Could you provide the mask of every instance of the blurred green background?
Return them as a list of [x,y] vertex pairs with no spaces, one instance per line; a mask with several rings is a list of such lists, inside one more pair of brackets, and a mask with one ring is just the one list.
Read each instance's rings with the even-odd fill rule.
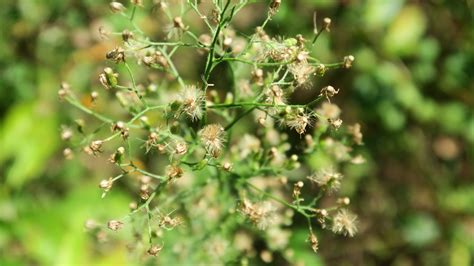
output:
[[[360,216],[360,235],[350,239],[322,233],[320,254],[313,255],[304,241],[292,242],[299,257],[309,265],[317,262],[328,265],[472,265],[474,260],[474,3],[469,0],[358,0],[283,0],[282,8],[266,29],[269,33],[282,36],[312,35],[312,14],[317,9],[319,18],[331,16],[333,23],[330,33],[322,35],[312,52],[324,62],[336,62],[349,53],[357,58],[351,70],[335,70],[314,82],[317,88],[330,84],[342,89],[335,101],[343,111],[342,119],[348,124],[359,122],[362,126],[365,145],[360,150],[366,158],[367,164],[345,168],[344,194],[351,197],[352,208]],[[97,75],[103,66],[104,54],[111,45],[99,41],[97,28],[104,23],[120,29],[121,22],[109,14],[107,1],[39,0],[3,0],[0,11],[0,247],[0,265],[110,265],[125,264],[127,255],[125,244],[101,247],[83,229],[84,221],[91,217],[106,219],[126,213],[129,200],[125,193],[110,193],[106,200],[101,200],[97,184],[109,171],[84,160],[65,161],[62,156],[64,146],[59,137],[62,124],[71,123],[70,107],[58,101],[57,90],[62,80],[68,80],[80,90],[90,90],[89,86],[97,86]],[[266,3],[257,3],[255,8],[243,11],[242,16],[247,27],[258,25],[264,18]],[[160,27],[147,25],[142,15],[139,23],[146,27]],[[306,227],[296,230],[306,237]]]

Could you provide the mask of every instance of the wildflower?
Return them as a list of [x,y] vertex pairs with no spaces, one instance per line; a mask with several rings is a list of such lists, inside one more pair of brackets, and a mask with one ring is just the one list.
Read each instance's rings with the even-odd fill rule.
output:
[[343,65],[344,63],[344,68],[351,68],[353,63],[355,59],[354,56],[350,55],[346,56],[344,58]]
[[320,97],[324,96],[328,101],[330,104],[330,97],[332,97],[339,93],[339,89],[336,90],[334,87],[330,86],[325,86],[327,87],[322,88],[320,93],[319,95]]
[[90,145],[88,147],[93,155],[97,155],[97,153],[101,153],[102,152],[102,148],[103,142],[102,140],[94,140],[96,141],[92,141]]
[[164,68],[168,68],[169,64],[167,59],[165,58],[161,52],[157,51],[152,54],[153,55],[145,56],[141,59],[143,63],[148,66],[153,66],[151,65],[157,64]]
[[240,209],[240,212],[245,215],[249,219],[261,230],[265,230],[269,226],[275,222],[276,216],[276,209],[271,202],[267,201],[260,202],[255,204],[251,202],[247,199],[244,199]]
[[179,166],[173,165],[169,165],[167,168],[167,175],[170,181],[171,180],[175,180],[173,179],[179,178],[183,175],[183,171]]
[[327,68],[324,64],[320,64],[316,67],[315,71],[316,75],[323,76],[324,76],[325,72],[326,74]]
[[181,103],[180,112],[178,113],[183,113],[190,117],[192,121],[195,121],[201,119],[203,114],[202,106],[202,102],[205,101],[205,96],[202,90],[197,88],[193,85],[189,86],[186,86],[179,96],[179,100],[177,100]]
[[320,187],[323,187],[331,192],[336,191],[340,188],[340,181],[343,177],[342,174],[335,172],[331,169],[322,169],[311,175],[307,177],[307,178],[315,183]]
[[217,124],[211,124],[206,126],[199,132],[199,136],[201,137],[201,142],[203,143],[207,153],[214,157],[217,157],[221,151],[224,145],[222,144],[225,142],[224,135],[224,129],[221,125]]
[[353,125],[348,127],[348,131],[350,135],[352,135],[353,140],[356,144],[361,145],[362,145],[362,141],[363,135],[361,132],[361,127],[359,123],[357,123]]
[[287,115],[286,115],[284,120],[287,126],[296,131],[300,135],[305,133],[307,127],[311,125],[312,121],[312,117],[308,114],[301,112],[296,113],[298,114],[291,113]]
[[121,221],[115,220],[110,220],[107,224],[108,228],[111,230],[116,231],[122,228],[123,227],[123,223]]
[[277,62],[279,62],[290,61],[294,55],[296,47],[292,45],[288,45],[285,43],[274,40],[270,40],[272,41],[266,42],[268,47],[266,53],[265,51],[266,56]]
[[308,239],[310,242],[312,250],[316,253],[318,251],[319,245],[318,240],[315,234],[311,232],[308,238]]
[[187,151],[187,146],[185,142],[176,142],[174,152],[178,155],[182,155],[186,153]]
[[288,68],[292,75],[293,75],[294,79],[296,82],[297,86],[309,87],[309,83],[308,83],[310,76],[314,73],[315,69],[314,67],[310,65],[306,62],[297,62],[299,63],[294,63],[289,65]]
[[116,63],[125,62],[125,53],[124,49],[120,47],[117,47],[113,49],[113,50],[106,53],[106,58],[112,60]]
[[159,224],[159,227],[162,227],[167,229],[171,229],[181,224],[182,224],[182,220],[178,217],[172,218],[168,215],[161,217]]
[[266,98],[265,102],[269,104],[280,105],[285,105],[286,103],[286,101],[283,90],[277,85],[273,85],[268,89],[265,91]]
[[154,245],[150,247],[147,251],[148,254],[152,256],[157,256],[159,252],[163,249],[163,246],[159,247],[161,246],[159,246]]
[[353,237],[357,232],[357,228],[356,226],[357,220],[357,216],[353,214],[349,211],[345,209],[342,209],[338,211],[338,212],[333,218],[333,223],[332,230],[334,233],[341,234],[345,236]]

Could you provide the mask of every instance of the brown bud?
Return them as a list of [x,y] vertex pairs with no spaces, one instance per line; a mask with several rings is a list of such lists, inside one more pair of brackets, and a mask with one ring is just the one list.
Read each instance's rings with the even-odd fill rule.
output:
[[111,230],[115,231],[119,230],[123,227],[123,223],[117,220],[111,220],[107,223],[107,227]]

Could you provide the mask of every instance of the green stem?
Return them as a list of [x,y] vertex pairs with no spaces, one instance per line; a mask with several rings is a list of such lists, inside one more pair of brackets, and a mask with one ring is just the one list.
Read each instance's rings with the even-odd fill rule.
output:
[[124,64],[127,70],[132,82],[132,87],[134,92],[140,100],[145,107],[147,106],[146,100],[144,98],[138,91],[136,84],[136,82],[130,67],[125,61]]

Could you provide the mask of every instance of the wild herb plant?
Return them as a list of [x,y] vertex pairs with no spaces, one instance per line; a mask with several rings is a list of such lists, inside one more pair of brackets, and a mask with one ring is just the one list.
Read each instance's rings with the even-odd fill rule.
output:
[[[308,228],[308,247],[316,252],[319,247],[317,232],[320,227],[351,238],[357,233],[357,217],[346,208],[350,201],[347,197],[334,198],[344,179],[338,169],[345,163],[363,163],[363,157],[352,153],[351,146],[363,144],[359,124],[344,127],[340,118],[341,110],[331,100],[340,91],[329,85],[317,89],[312,82],[334,68],[351,68],[354,56],[345,56],[341,62],[326,64],[311,55],[308,48],[316,44],[321,33],[330,31],[330,18],[314,19],[314,36],[272,37],[265,32],[265,27],[279,11],[281,0],[270,0],[265,21],[249,37],[233,29],[232,22],[244,8],[254,5],[254,0],[171,1],[157,0],[147,4],[134,0],[126,7],[118,2],[110,2],[111,11],[125,20],[129,27],[116,32],[100,27],[99,32],[103,38],[121,39],[117,46],[105,54],[106,66],[97,78],[103,89],[91,91],[89,96],[85,96],[66,83],[61,84],[58,97],[88,115],[75,121],[75,125],[64,126],[61,137],[69,144],[63,154],[70,160],[77,154],[84,153],[99,161],[104,157],[115,167],[116,176],[104,178],[99,184],[104,201],[119,186],[117,193],[128,193],[137,200],[129,204],[130,212],[122,217],[111,217],[108,222],[86,221],[86,228],[100,240],[104,241],[116,231],[130,229],[133,239],[128,246],[138,258],[147,255],[158,256],[164,252],[180,254],[184,261],[217,262],[245,261],[258,254],[263,261],[270,262],[274,253],[279,253],[286,259],[292,262],[292,252],[288,245],[292,223],[302,217]],[[134,20],[138,12],[151,14],[167,22],[162,40],[151,40]],[[176,63],[180,51],[187,51],[185,64],[202,65],[196,79],[182,77]],[[291,95],[305,90],[318,90],[318,96],[303,103],[291,103]],[[315,156],[327,157],[327,166],[317,168],[310,165],[310,158]],[[321,201],[327,194],[333,201],[332,206],[322,206]]]

